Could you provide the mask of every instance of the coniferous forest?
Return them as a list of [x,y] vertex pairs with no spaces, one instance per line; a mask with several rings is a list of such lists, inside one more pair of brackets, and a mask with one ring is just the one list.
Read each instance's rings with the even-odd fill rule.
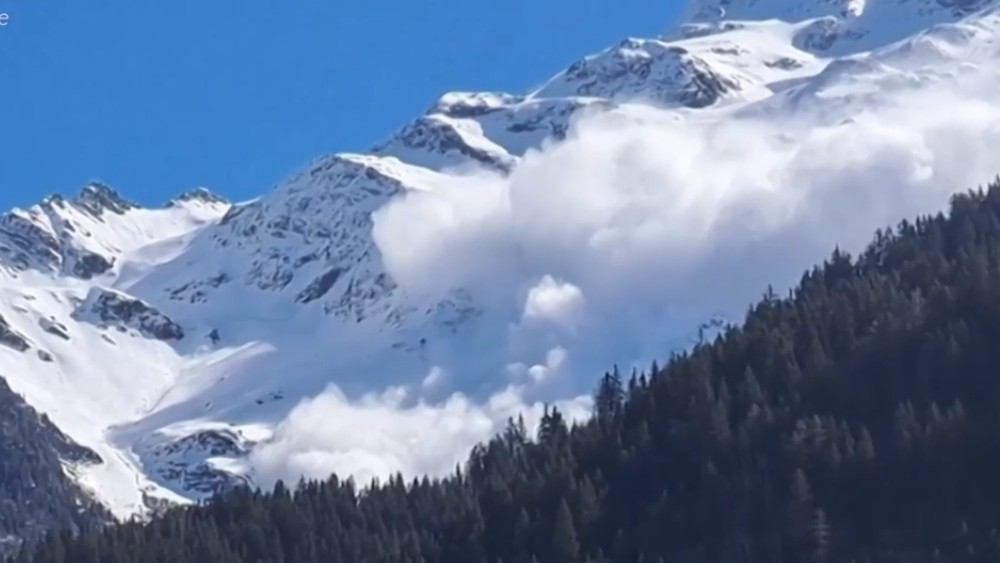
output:
[[743,325],[643,373],[607,372],[595,386],[595,416],[585,424],[569,426],[557,410],[549,409],[535,437],[515,420],[502,435],[474,449],[465,465],[447,479],[405,481],[400,477],[362,488],[337,477],[290,487],[280,484],[270,493],[240,489],[200,507],[175,508],[148,524],[126,524],[83,535],[55,534],[17,557],[17,563],[322,563],[741,562],[1000,562],[1000,184],[953,198],[948,214],[920,218],[877,233],[865,251],[854,258],[838,249],[785,296],[769,291],[749,311]]

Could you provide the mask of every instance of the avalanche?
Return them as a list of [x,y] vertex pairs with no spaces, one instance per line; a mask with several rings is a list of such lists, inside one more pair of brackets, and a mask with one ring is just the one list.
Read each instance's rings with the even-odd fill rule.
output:
[[[157,209],[141,208],[101,183],[90,184],[75,198],[56,197],[0,216],[0,374],[72,439],[95,452],[101,460],[68,466],[71,475],[120,517],[146,513],[163,503],[195,501],[232,485],[340,471],[367,478],[395,471],[448,472],[469,447],[521,411],[536,418],[542,401],[558,400],[571,416],[586,416],[589,381],[612,364],[643,367],[712,334],[769,283],[782,284],[837,243],[864,244],[857,238],[901,216],[934,210],[953,189],[1000,169],[1000,160],[981,147],[1000,131],[1000,112],[987,96],[955,105],[948,121],[910,111],[932,98],[912,98],[971,73],[987,81],[994,75],[1000,21],[987,2],[862,1],[697,0],[686,23],[659,39],[630,39],[574,63],[528,94],[451,92],[368,154],[325,155],[256,200],[232,204],[202,188],[185,193]],[[849,213],[837,215],[844,197],[856,202]]]

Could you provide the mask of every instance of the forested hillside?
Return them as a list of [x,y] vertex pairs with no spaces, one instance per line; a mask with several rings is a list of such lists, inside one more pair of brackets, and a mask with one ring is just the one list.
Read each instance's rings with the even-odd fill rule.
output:
[[0,377],[0,554],[15,548],[24,539],[33,539],[52,529],[84,530],[96,528],[111,518],[101,509],[86,499],[86,495],[65,475],[63,468],[63,460],[74,463],[96,463],[101,462],[93,453],[72,443],[46,419],[29,406]]
[[487,563],[616,561],[621,562],[931,562],[1000,561],[1000,257],[1000,184],[955,198],[948,215],[925,217],[876,234],[873,243],[857,258],[836,250],[824,264],[806,273],[787,297],[769,292],[749,310],[744,325],[642,374],[607,373],[596,387],[595,418],[569,428],[559,412],[551,409],[534,438],[517,421],[502,435],[475,450],[465,466],[444,481],[394,479],[362,489],[336,477],[290,489],[281,484],[271,493],[236,491],[203,507],[175,509],[147,525],[129,524],[73,539],[67,534],[50,537],[36,554],[22,553],[19,562],[50,563],[424,562]]

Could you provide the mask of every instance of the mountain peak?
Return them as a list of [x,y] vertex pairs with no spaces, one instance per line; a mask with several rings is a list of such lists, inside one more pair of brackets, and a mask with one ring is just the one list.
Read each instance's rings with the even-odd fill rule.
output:
[[844,17],[864,11],[867,0],[696,0],[689,5],[687,19],[694,21],[733,20],[755,20],[778,19],[789,21],[796,21],[813,17],[833,16]]
[[759,20],[778,19],[788,21],[800,21],[811,18],[831,16],[842,18],[858,18],[875,13],[892,11],[901,16],[911,15],[923,18],[930,15],[962,17],[996,2],[993,0],[694,0],[688,7],[688,19],[696,21],[727,20]]
[[204,187],[198,187],[184,192],[175,197],[168,205],[169,206],[179,202],[198,202],[210,204],[227,204],[231,203],[229,200],[219,195]]
[[75,200],[76,204],[97,216],[102,215],[106,210],[120,215],[129,210],[138,208],[139,206],[126,199],[108,185],[98,181],[92,181],[83,188]]
[[[680,28],[683,36],[707,35],[731,30],[735,22],[763,24],[778,22],[798,25],[794,43],[805,50],[830,55],[843,55],[862,52],[887,45],[939,24],[953,23],[974,13],[997,5],[999,0],[691,0]],[[725,21],[730,25],[719,25]]]
[[728,96],[735,95],[741,90],[741,79],[735,70],[723,70],[682,46],[657,40],[626,38],[617,45],[598,54],[581,58],[532,94],[537,97],[552,98],[580,96],[601,98],[613,101],[627,101],[641,99],[668,106],[704,107],[712,105]]

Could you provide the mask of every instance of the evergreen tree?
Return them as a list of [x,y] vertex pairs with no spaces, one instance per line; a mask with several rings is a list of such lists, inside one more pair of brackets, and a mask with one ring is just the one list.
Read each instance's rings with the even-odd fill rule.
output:
[[560,563],[571,563],[579,561],[579,546],[571,512],[566,502],[561,500],[555,513],[552,537],[552,561]]

